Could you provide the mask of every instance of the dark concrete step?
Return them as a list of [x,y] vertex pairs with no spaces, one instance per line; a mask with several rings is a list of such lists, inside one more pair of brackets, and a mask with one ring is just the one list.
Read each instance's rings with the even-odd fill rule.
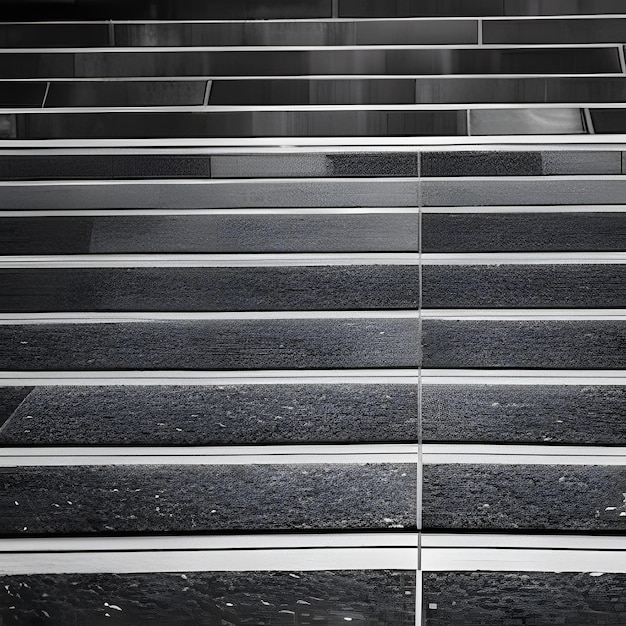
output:
[[536,150],[524,151],[487,151],[431,152],[421,152],[421,175],[427,177],[497,176],[522,176],[567,175],[581,174],[586,175],[604,174],[617,175],[622,174],[622,153],[618,151],[601,151],[595,150],[573,151],[540,151]]
[[471,309],[476,308],[561,308],[565,309],[582,308],[626,308],[626,265],[591,264],[587,265],[502,265],[453,265],[423,266],[422,271],[422,303],[425,308]]
[[79,269],[20,269],[0,270],[0,312],[71,311],[252,311],[404,309],[417,308],[419,299],[419,271],[417,266],[387,265],[363,265],[330,266],[230,267],[83,268]]
[[447,178],[424,180],[421,187],[423,206],[543,206],[566,205],[622,205],[626,188],[626,179],[622,177],[597,176],[588,178],[574,176],[561,178],[526,179],[522,178],[508,179],[504,177],[487,179]]
[[422,437],[427,442],[545,443],[556,444],[626,446],[626,387],[611,385],[441,385],[425,385],[423,386],[422,409]]
[[419,245],[419,221],[417,215],[408,213],[362,213],[346,214],[275,214],[135,215],[34,217],[0,218],[0,235],[3,251],[6,255],[145,253],[252,253],[337,252],[415,252]]
[[294,384],[269,385],[241,384],[194,386],[53,386],[30,388],[0,388],[0,424],[9,420],[0,431],[0,444],[19,446],[41,445],[46,446],[70,445],[123,446],[160,445],[173,446],[372,442],[409,442],[417,439],[417,384]]
[[457,320],[425,319],[422,324],[423,334],[423,368],[470,368],[591,369],[623,369],[626,350],[626,322],[610,320]]
[[0,209],[18,210],[129,209],[288,208],[309,208],[416,207],[418,203],[418,183],[416,178],[386,178],[340,179],[227,180],[160,180],[156,181],[138,180],[93,181],[80,183],[52,181],[35,185],[22,181],[3,183]]
[[361,136],[365,137],[444,136],[467,135],[466,110],[362,110],[356,116],[353,110],[247,111],[217,112],[204,109],[191,112],[152,112],[145,110],[138,112],[29,113],[3,114],[0,118],[0,139],[66,139],[113,138],[128,139],[217,137],[230,138],[283,137],[332,137]]
[[595,252],[624,250],[626,239],[626,213],[583,213],[513,213],[503,214],[491,213],[457,214],[422,214],[422,243],[424,252],[537,252],[580,251]]
[[502,572],[429,572],[423,575],[423,590],[425,626],[501,626],[505,624],[532,624],[536,626],[552,626],[556,624],[584,624],[588,626],[599,626],[605,624],[619,624],[626,621],[626,574],[606,574],[591,577],[589,573]]
[[622,532],[626,529],[626,517],[620,514],[626,512],[623,490],[626,473],[626,467],[594,466],[506,465],[451,464],[447,465],[425,465],[424,470],[423,495],[423,528],[429,530],[458,529],[463,531],[504,530],[515,532],[537,531]]
[[162,369],[209,370],[299,369],[416,367],[419,363],[419,339],[417,335],[418,319],[329,319],[197,320],[169,320],[121,323],[74,324],[69,323],[14,325],[0,325],[0,369],[37,371],[54,370],[158,370]]
[[291,571],[154,573],[150,574],[106,574],[6,576],[0,578],[0,592],[4,606],[15,606],[12,610],[0,607],[0,615],[8,621],[15,619],[24,624],[48,615],[51,624],[86,623],[97,626],[114,622],[141,626],[161,622],[173,626],[215,626],[230,618],[229,624],[243,625],[261,622],[267,626],[293,626],[293,614],[297,612],[300,626],[309,626],[321,623],[334,624],[349,618],[378,626],[401,626],[415,624],[415,573],[410,571],[365,570],[301,571]]
[[558,74],[588,74],[621,73],[617,46],[553,48],[476,48],[456,49],[418,48],[400,50],[381,46],[356,49],[322,49],[314,47],[299,50],[257,49],[184,50],[104,49],[68,51],[9,51],[0,53],[0,77],[24,79],[129,77],[163,77],[206,76],[214,78],[234,76],[258,76],[395,75]]
[[325,463],[321,464],[184,466],[180,465],[128,465],[45,467],[26,467],[1,470],[0,534],[5,536],[50,535],[99,535],[137,533],[214,533],[232,531],[253,532],[287,530],[328,530],[416,528],[416,475],[414,466],[388,463],[360,465]]
[[[306,177],[402,177],[417,176],[417,153],[308,153],[222,155],[165,154],[79,154],[50,156],[46,154],[28,155],[14,155],[0,157],[0,179],[7,180],[97,179],[214,178],[273,178]],[[612,157],[621,163],[621,152],[615,152]],[[116,82],[107,84],[120,85]]]

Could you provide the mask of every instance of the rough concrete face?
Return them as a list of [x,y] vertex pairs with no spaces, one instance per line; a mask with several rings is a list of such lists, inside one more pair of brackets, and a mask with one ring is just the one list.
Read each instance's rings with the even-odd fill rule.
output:
[[479,572],[427,573],[424,578],[424,625],[429,626],[551,626],[555,624],[576,624],[582,626],[595,626],[624,623],[626,619],[626,577],[622,574],[605,574],[601,576],[591,576],[587,573],[503,572],[499,573]]

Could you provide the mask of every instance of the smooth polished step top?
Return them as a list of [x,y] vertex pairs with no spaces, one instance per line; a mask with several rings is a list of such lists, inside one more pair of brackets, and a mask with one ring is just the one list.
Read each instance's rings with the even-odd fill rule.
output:
[[416,474],[414,465],[383,463],[365,465],[321,463],[306,465],[208,465],[204,466],[148,465],[124,465],[15,468],[2,473],[0,535],[9,536],[81,534],[184,533],[255,532],[285,530],[295,531],[369,529],[414,529],[416,524]]
[[[419,219],[412,213],[364,211],[349,213],[280,213],[275,211],[262,214],[205,214],[135,215],[121,214],[115,215],[28,217],[0,217],[0,239],[4,253],[8,255],[146,253],[276,253],[347,252],[415,252],[419,245]],[[613,221],[597,220],[612,227],[615,234],[621,220],[626,223],[626,213],[623,219],[618,215]]]
[[55,624],[78,622],[98,625],[110,622],[131,623],[141,626],[160,621],[176,626],[217,625],[224,620],[232,624],[246,624],[261,621],[268,626],[292,626],[295,613],[301,626],[312,626],[319,623],[342,623],[365,620],[378,626],[409,626],[415,623],[415,573],[410,571],[377,570],[342,570],[306,572],[295,569],[290,572],[203,572],[136,574],[89,574],[6,576],[0,578],[0,593],[4,604],[14,609],[0,609],[3,618],[27,622],[34,616],[47,617]]
[[424,465],[422,502],[423,510],[423,529],[428,530],[455,530],[466,531],[504,530],[521,533],[542,530],[585,533],[596,532],[623,533],[626,529],[626,505],[623,487],[626,476],[626,467],[578,466],[468,464]]
[[[435,385],[423,384],[422,389],[422,437],[425,442],[446,442],[467,443],[472,442],[564,444],[616,446],[626,445],[626,388],[622,386],[601,385]],[[31,428],[23,421],[19,422],[23,428]]]
[[0,325],[0,370],[149,370],[172,369],[197,370],[228,370],[416,367],[419,363],[418,318],[396,319],[374,318],[269,319],[206,320],[166,320],[87,324],[60,323],[56,324]]
[[500,573],[484,571],[480,572],[428,572],[423,575],[424,626],[496,626],[529,623],[539,626],[574,623],[595,626],[606,624],[618,624],[626,621],[626,574],[568,573],[522,572]]
[[32,388],[26,387],[0,387],[0,445],[26,446],[107,445],[188,445],[192,446],[334,442],[411,442],[418,438],[417,384],[296,384],[271,385],[145,386],[101,386],[91,387],[53,386]]

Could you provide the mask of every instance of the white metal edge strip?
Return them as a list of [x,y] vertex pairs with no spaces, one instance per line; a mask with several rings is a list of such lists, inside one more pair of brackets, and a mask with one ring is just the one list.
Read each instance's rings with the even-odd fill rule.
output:
[[[416,214],[420,211],[419,207],[370,207],[348,208],[279,208],[253,208],[165,209],[118,209],[22,210],[0,210],[0,219],[5,218],[69,217],[84,216],[100,217],[105,216],[205,216],[228,215],[269,215],[274,216],[297,215],[361,215],[384,214]],[[626,204],[624,205],[564,205],[542,206],[512,206],[422,207],[421,214],[504,214],[531,213],[536,214],[551,213],[626,213]]]
[[502,265],[546,265],[593,264],[621,264],[626,263],[626,252],[519,252],[513,253],[499,252],[491,253],[422,253],[421,258],[423,265]]
[[563,551],[546,549],[542,550],[529,549],[525,550],[494,548],[455,548],[454,549],[442,548],[425,548],[421,549],[422,570],[426,572],[449,571],[464,571],[545,572],[626,573],[626,551],[613,552],[586,550],[571,550]]
[[[530,548],[539,549],[579,550],[626,550],[626,537],[622,536],[580,535],[543,535],[463,533],[421,533],[421,546],[425,548],[495,548],[526,549]],[[2,547],[0,542],[0,551]]]
[[626,385],[626,370],[574,370],[570,371],[556,370],[502,370],[494,372],[493,370],[451,369],[423,369],[421,373],[423,385],[566,385]]
[[143,448],[131,447],[104,448],[92,447],[62,448],[0,448],[0,467],[6,468],[29,467],[61,467],[74,466],[135,465],[179,465],[196,466],[219,465],[284,465],[323,464],[358,464],[383,463],[416,464],[418,444],[356,445],[344,445],[300,446],[283,446],[282,451],[280,446],[226,446],[222,449],[218,447],[183,447],[171,448],[147,447]]
[[[75,371],[50,371],[44,372],[22,371],[0,371],[0,387],[13,386],[123,386],[132,385],[143,386],[166,385],[256,385],[352,384],[417,384],[418,369],[315,370],[205,371],[170,370],[164,371]],[[504,370],[495,373],[491,370],[435,370],[422,369],[422,383],[426,385],[626,385],[626,370]]]
[[71,313],[36,313],[0,314],[0,325],[49,324],[96,324],[119,323],[135,323],[157,321],[197,321],[294,320],[343,319],[417,319],[419,315],[418,310],[385,310],[365,311],[274,311],[252,312],[182,312],[102,313],[83,312]]
[[0,553],[13,552],[54,552],[109,551],[198,550],[240,549],[337,548],[416,547],[418,542],[418,533],[361,532],[363,533],[302,533],[255,535],[153,536],[84,537],[17,538],[9,539],[0,539]]
[[[416,214],[420,211],[418,207],[369,207],[347,208],[221,208],[193,209],[94,209],[46,210],[0,210],[0,218],[74,217],[78,216],[101,217],[158,216],[202,216],[206,217],[217,216],[244,215],[266,215],[274,217],[297,215],[366,215],[389,214]],[[626,205],[622,208],[626,213]],[[582,207],[581,211],[588,210]],[[614,210],[619,211],[619,206]]]
[[468,206],[446,207],[422,207],[422,214],[505,214],[530,213],[535,214],[546,213],[550,214],[555,213],[626,213],[626,205],[574,205],[530,206],[512,206]]
[[277,384],[416,384],[418,376],[418,369],[388,369],[374,370],[370,369],[354,370],[270,370],[248,371],[190,371],[184,370],[150,371],[76,371],[52,371],[44,372],[22,371],[0,371],[0,386],[31,386],[70,385],[89,386],[112,385],[228,385],[251,384],[262,385]]
[[626,448],[620,448],[584,446],[577,447],[571,446],[498,445],[484,444],[423,444],[423,451],[422,455],[424,465],[449,464],[488,464],[511,465],[577,465],[626,466]]
[[626,321],[626,309],[493,309],[421,309],[421,318],[425,320],[492,321],[526,320],[549,321],[611,320],[618,321]]
[[138,323],[142,322],[178,320],[220,321],[269,320],[356,319],[418,319],[429,320],[486,321],[536,320],[541,321],[584,321],[603,320],[626,321],[626,309],[497,309],[493,310],[471,309],[423,309],[419,310],[302,311],[225,312],[174,312],[106,313],[80,312],[58,313],[54,312],[40,313],[8,313],[0,314],[0,325]]
[[[222,147],[241,149],[245,147],[295,147],[334,146],[349,147],[364,146],[370,149],[379,146],[409,146],[413,147],[444,146],[449,150],[453,146],[473,146],[484,145],[488,146],[517,145],[555,145],[555,135],[493,135],[489,136],[388,137],[289,137],[219,138],[163,138],[141,139],[80,139],[20,140],[4,139],[0,140],[0,149],[18,149],[31,148],[36,149],[75,148],[122,148],[145,147],[152,148],[176,146],[180,148],[191,147],[213,148]],[[590,146],[621,145],[626,144],[626,134],[588,135],[558,135],[558,143]]]
[[[199,267],[203,268],[220,267],[228,268],[237,267],[283,267],[352,265],[416,265],[420,262],[417,253],[282,253],[270,254],[260,253],[258,254],[107,254],[79,255],[42,255],[0,256],[0,269],[34,268],[98,268],[179,267]],[[626,262],[626,253],[624,255],[612,254]],[[609,259],[598,263],[610,263]]]
[[606,42],[512,43],[503,42],[487,43],[429,43],[421,44],[411,43],[405,44],[391,43],[369,44],[325,44],[317,45],[313,44],[295,45],[291,44],[281,45],[264,44],[236,45],[182,45],[102,46],[74,47],[76,46],[56,47],[43,46],[33,47],[0,48],[0,55],[9,54],[22,54],[26,55],[46,53],[51,55],[62,54],[79,54],[83,55],[100,54],[121,54],[207,52],[225,54],[243,52],[296,52],[337,51],[346,50],[350,51],[371,50],[377,51],[394,50],[461,50],[465,51],[476,50],[523,50],[562,49],[566,50],[577,49],[615,49],[621,44],[615,40]]
[[235,571],[305,571],[328,570],[415,570],[417,559],[417,548],[317,548],[313,549],[182,551],[142,552],[54,553],[3,554],[0,563],[0,575],[10,575],[84,573],[149,573],[172,572]]
[[420,258],[417,253],[344,253],[208,254],[142,254],[32,255],[0,256],[0,269],[53,268],[71,268],[206,267],[280,267],[364,265],[418,265],[421,257],[422,264],[428,266],[516,265],[582,265],[626,264],[626,252],[580,252],[564,253],[556,252],[534,253],[422,253]]

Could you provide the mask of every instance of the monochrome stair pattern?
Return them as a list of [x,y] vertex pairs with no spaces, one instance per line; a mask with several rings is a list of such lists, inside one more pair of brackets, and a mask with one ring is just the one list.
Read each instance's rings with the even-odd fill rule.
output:
[[4,1],[0,31],[0,624],[154,624],[222,626],[487,626],[610,625],[626,621],[626,139],[625,10],[617,0],[306,0],[203,2],[173,0],[42,2]]

